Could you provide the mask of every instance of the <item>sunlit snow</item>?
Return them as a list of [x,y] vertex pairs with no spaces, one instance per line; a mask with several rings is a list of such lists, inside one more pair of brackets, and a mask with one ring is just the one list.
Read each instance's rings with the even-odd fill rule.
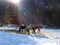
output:
[[[0,32],[0,45],[60,45],[60,36],[59,36],[60,35],[59,30],[56,29],[54,30],[54,29],[41,29],[41,34],[40,35],[18,34],[17,33],[10,33],[10,32]],[[46,33],[48,33],[46,34]],[[57,31],[56,31],[57,30]],[[51,33],[51,34],[50,34]]]

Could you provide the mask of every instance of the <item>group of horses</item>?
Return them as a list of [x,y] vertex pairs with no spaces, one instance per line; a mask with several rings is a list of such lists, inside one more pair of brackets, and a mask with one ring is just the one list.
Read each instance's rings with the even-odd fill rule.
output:
[[40,26],[38,25],[33,25],[35,26],[31,25],[25,26],[24,24],[24,26],[20,26],[19,31],[19,32],[23,33],[24,31],[26,34],[26,31],[29,35],[31,30],[32,32],[32,33],[36,34],[36,29],[40,34]]

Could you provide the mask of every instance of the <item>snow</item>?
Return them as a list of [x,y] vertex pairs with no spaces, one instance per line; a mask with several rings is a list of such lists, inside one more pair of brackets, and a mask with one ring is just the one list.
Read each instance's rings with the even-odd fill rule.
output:
[[0,45],[60,45],[60,35],[59,37],[60,33],[60,29],[41,29],[41,34],[39,35],[34,35],[30,34],[32,35],[26,34],[20,34],[8,32],[2,32],[1,30],[0,35]]
[[60,45],[60,29],[41,29],[41,33],[50,39],[55,40],[57,44],[58,45]]
[[60,29],[51,29],[41,28],[41,30],[44,30],[50,32],[60,32]]
[[41,33],[46,36],[50,38],[54,38],[53,39],[59,38],[60,40],[60,35],[59,37],[60,33],[60,29],[41,29]]
[[56,41],[55,40],[51,40],[46,37],[43,35],[32,35],[20,34],[12,33],[4,32],[0,32],[0,45],[47,45],[45,44],[50,45],[51,44],[52,45],[56,45]]
[[14,27],[2,26],[4,27],[0,27],[0,30],[19,30],[19,27]]

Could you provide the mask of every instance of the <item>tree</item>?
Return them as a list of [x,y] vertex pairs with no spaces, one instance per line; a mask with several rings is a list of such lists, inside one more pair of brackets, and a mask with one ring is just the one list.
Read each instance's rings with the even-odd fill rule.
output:
[[[6,16],[5,19],[6,19],[6,21],[8,24],[16,24],[16,25],[20,25],[20,22],[19,22],[18,11],[16,7],[14,4],[11,5],[11,4],[8,5],[7,9],[6,9]],[[14,5],[12,6],[12,5]],[[14,6],[14,7],[13,6]]]

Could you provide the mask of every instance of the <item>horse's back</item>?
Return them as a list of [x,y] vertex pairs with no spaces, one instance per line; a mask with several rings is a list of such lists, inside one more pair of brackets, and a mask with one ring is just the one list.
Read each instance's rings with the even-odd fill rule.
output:
[[25,26],[21,26],[20,29],[25,29],[27,27]]
[[30,26],[26,26],[25,30],[26,29],[31,30],[33,28]]

